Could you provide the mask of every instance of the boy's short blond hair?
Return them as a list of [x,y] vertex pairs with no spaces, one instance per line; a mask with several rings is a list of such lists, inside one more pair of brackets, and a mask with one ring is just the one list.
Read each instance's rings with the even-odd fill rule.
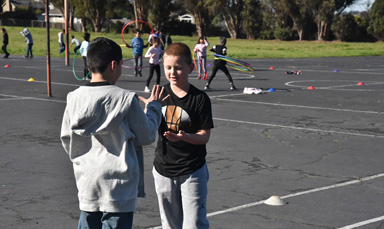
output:
[[184,59],[188,65],[192,64],[192,57],[190,49],[186,44],[180,42],[176,42],[169,45],[165,51],[164,56],[179,56],[183,58],[185,58]]

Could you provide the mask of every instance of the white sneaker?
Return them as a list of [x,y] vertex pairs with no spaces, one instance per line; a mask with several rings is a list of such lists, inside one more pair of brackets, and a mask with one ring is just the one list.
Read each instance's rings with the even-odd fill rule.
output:
[[148,86],[146,86],[144,90],[144,92],[148,92],[146,93],[150,92],[150,90]]

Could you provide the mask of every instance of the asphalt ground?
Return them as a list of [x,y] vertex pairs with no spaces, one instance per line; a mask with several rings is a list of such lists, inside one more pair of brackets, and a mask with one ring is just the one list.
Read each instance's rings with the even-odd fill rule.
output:
[[[384,170],[383,166],[384,126],[383,122],[384,108],[384,56],[376,57],[294,59],[261,59],[247,60],[255,69],[254,73],[231,71],[237,90],[230,92],[228,81],[223,73],[219,72],[207,93],[211,98],[215,125],[208,146],[207,160],[210,173],[208,201],[208,214],[211,228],[260,228],[264,229],[273,228],[384,228]],[[11,55],[9,59],[0,59],[0,228],[76,228],[79,215],[77,193],[71,163],[61,144],[59,136],[66,94],[86,82],[75,79],[72,71],[72,59],[67,67],[63,58],[51,59],[52,71],[52,97],[48,96],[47,89],[46,58],[38,57],[31,59]],[[134,217],[134,228],[159,228],[160,220],[151,171],[154,152],[154,144],[145,147],[145,179],[147,198],[140,198]],[[123,74],[117,85],[145,96],[144,89],[148,68],[144,68],[143,77],[133,77],[133,69],[123,69]],[[281,206],[266,205],[264,201],[275,194],[286,203]],[[261,88],[265,93],[256,95],[243,94],[244,87]],[[199,88],[203,89],[205,81],[196,79],[197,75],[195,70],[190,77],[190,82]],[[77,75],[82,75],[82,59],[75,62]],[[285,75],[285,71],[300,70],[302,75]],[[161,84],[167,80],[162,76]],[[208,71],[212,68],[210,59]],[[311,85],[315,90],[308,90]]]

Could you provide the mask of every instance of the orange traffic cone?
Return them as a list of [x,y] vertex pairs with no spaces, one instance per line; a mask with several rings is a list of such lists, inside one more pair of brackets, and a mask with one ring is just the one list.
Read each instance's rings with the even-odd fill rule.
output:
[[314,90],[315,88],[312,86],[310,86],[306,89],[310,90]]

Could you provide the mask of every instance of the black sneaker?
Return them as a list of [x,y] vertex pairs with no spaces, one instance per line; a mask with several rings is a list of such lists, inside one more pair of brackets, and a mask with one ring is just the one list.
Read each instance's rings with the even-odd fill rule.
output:
[[231,85],[230,90],[236,90],[236,87],[233,85]]
[[209,85],[206,85],[204,88],[204,90],[209,90],[210,89]]

